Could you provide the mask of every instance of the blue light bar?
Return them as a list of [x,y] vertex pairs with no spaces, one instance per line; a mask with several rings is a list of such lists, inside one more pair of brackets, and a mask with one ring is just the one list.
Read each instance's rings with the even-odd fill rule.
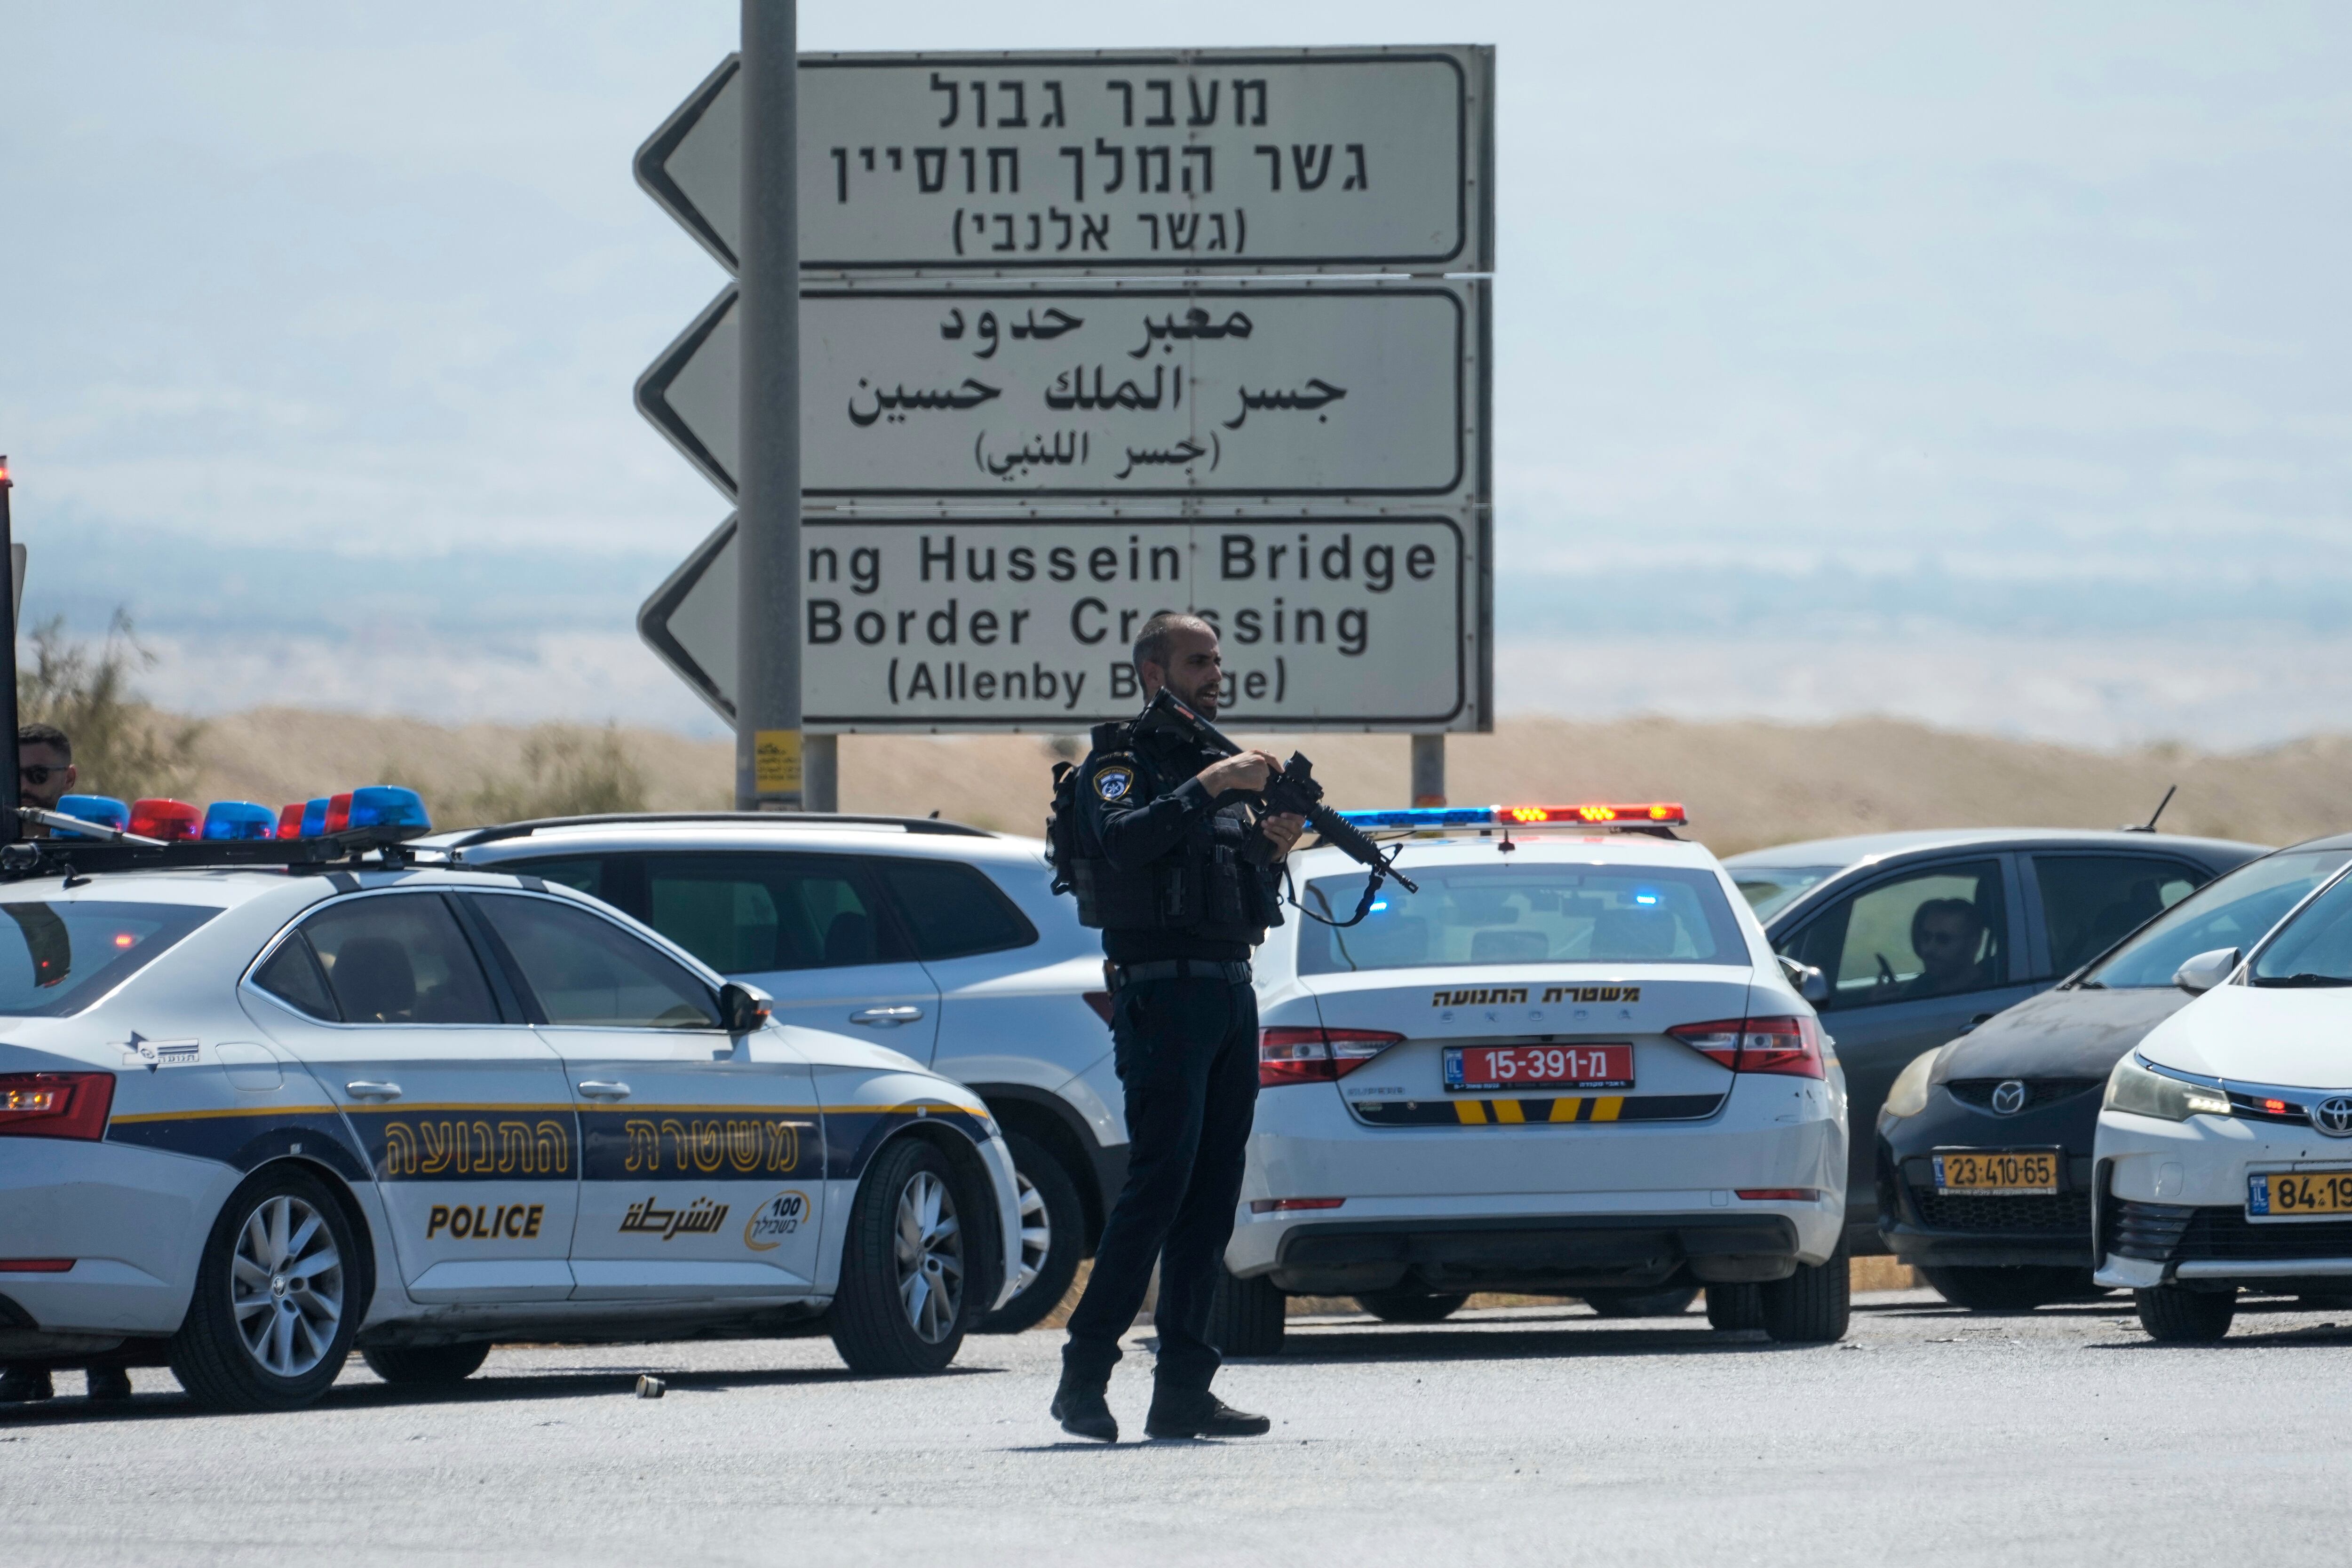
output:
[[128,831],[130,813],[127,804],[117,799],[92,795],[67,794],[59,800],[57,810],[61,814],[103,825],[120,831]]
[[352,830],[366,827],[409,829],[420,833],[430,830],[430,819],[420,795],[413,789],[399,786],[377,785],[360,788],[352,792],[348,824]]
[[252,840],[273,839],[276,835],[277,813],[268,807],[247,801],[216,801],[209,805],[204,817],[199,838],[207,841]]
[[1422,807],[1373,810],[1363,810],[1338,811],[1337,815],[1360,830],[1420,830],[1455,827],[1486,827],[1496,824],[1498,809],[1493,806]]
[[308,800],[301,818],[299,834],[305,839],[323,836],[330,800],[326,796]]

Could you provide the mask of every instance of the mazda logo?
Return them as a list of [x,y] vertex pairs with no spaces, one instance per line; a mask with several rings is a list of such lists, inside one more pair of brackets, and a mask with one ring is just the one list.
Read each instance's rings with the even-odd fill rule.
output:
[[2021,1081],[2012,1079],[2002,1082],[1996,1087],[1990,1100],[1991,1108],[1997,1114],[2012,1115],[2025,1110],[2029,1098],[2028,1085]]
[[2308,1114],[2312,1125],[2327,1136],[2340,1138],[2352,1136],[2352,1095],[2338,1095],[2329,1097],[2311,1105]]

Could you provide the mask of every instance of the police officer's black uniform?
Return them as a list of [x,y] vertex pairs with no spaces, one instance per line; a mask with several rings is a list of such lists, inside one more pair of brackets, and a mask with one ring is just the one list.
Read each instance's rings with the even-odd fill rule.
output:
[[[1116,1433],[1099,1402],[1124,1333],[1139,1310],[1155,1259],[1160,1264],[1156,1389],[1148,1429],[1157,1436],[1263,1432],[1265,1421],[1224,1409],[1207,1392],[1221,1358],[1206,1338],[1211,1301],[1240,1189],[1258,1082],[1256,1012],[1248,959],[1280,915],[1276,854],[1245,796],[1214,801],[1194,776],[1219,758],[1177,737],[1104,725],[1074,779],[1075,831],[1065,832],[1063,874],[1078,896],[1082,921],[1101,927],[1114,989],[1112,1027],[1130,1138],[1128,1176],[1103,1232],[1087,1291],[1071,1321],[1055,1412],[1073,1431],[1108,1438]],[[1079,1404],[1097,1413],[1093,1426],[1070,1417]]]

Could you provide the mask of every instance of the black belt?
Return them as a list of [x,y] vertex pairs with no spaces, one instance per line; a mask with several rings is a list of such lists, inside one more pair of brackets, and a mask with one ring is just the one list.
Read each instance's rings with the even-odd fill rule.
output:
[[1221,961],[1179,958],[1123,965],[1106,962],[1106,976],[1114,989],[1129,984],[1170,979],[1212,979],[1234,984],[1249,984],[1254,977],[1248,961]]

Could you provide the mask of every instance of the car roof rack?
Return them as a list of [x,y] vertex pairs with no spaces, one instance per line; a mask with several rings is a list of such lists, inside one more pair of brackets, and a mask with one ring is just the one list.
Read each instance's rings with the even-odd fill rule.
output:
[[986,830],[940,819],[864,814],[717,811],[682,811],[584,814],[530,820],[461,831],[445,840],[449,848],[459,849],[535,834],[545,830],[615,825],[688,824],[757,824],[774,827],[835,827],[877,826],[900,828],[909,834],[980,837],[998,836]]

